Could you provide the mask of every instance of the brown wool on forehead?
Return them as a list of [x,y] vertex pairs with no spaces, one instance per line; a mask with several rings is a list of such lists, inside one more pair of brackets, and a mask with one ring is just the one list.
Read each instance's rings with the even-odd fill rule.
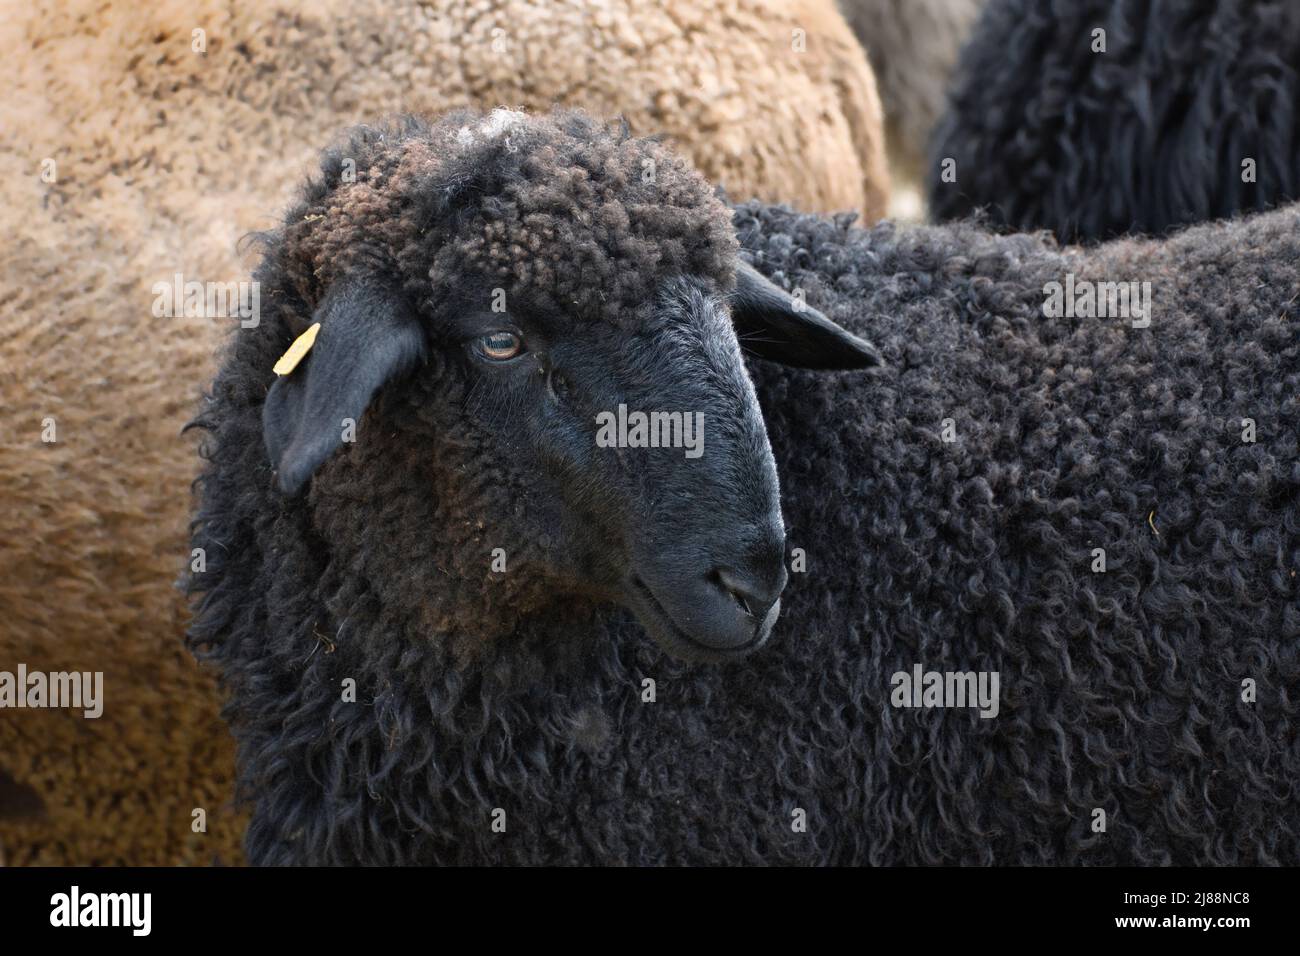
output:
[[[356,181],[340,183],[285,230],[317,295],[339,276],[364,268],[400,272],[404,286],[430,305],[443,300],[453,283],[476,276],[505,289],[508,303],[519,299],[534,307],[563,311],[574,319],[629,325],[643,321],[664,278],[687,272],[719,286],[730,285],[736,245],[727,210],[697,173],[659,144],[621,136],[590,121],[580,121],[576,135],[565,131],[573,114],[513,121],[486,140],[477,133],[488,120],[480,114],[451,114],[427,128],[385,133],[355,150]],[[464,179],[499,170],[500,183],[483,193],[476,181],[453,200],[453,212],[422,224],[416,218],[443,192],[454,194]],[[646,169],[654,171],[651,183],[642,179]]]

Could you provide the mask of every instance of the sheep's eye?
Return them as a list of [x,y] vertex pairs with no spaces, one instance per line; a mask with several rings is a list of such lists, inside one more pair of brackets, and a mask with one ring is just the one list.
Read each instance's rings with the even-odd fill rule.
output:
[[477,348],[484,357],[496,361],[503,361],[511,359],[519,355],[523,350],[523,342],[520,336],[508,331],[497,331],[481,337],[477,343]]

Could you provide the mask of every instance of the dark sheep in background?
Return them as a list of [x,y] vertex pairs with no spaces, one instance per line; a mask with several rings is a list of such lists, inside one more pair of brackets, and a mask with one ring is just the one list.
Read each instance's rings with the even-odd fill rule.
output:
[[[1300,653],[1299,208],[1189,230],[1164,242],[1123,240],[1084,253],[1035,236],[994,236],[971,226],[870,229],[753,203],[729,212],[665,150],[580,119],[461,115],[357,133],[326,155],[322,174],[267,242],[263,323],[235,335],[200,419],[206,463],[194,539],[211,561],[190,583],[197,606],[190,643],[220,668],[252,818],[246,848],[255,863],[650,863],[1295,864],[1300,861]],[[595,420],[620,401],[633,408],[703,409],[706,453],[693,464],[677,449],[597,448]],[[1147,280],[1153,292],[1143,320],[1044,318],[1044,289],[1069,281]],[[996,713],[904,707],[894,676],[917,668],[1000,676]],[[278,378],[271,365],[314,320],[323,326],[302,364]],[[344,157],[356,160],[356,183],[340,180]],[[508,312],[487,311],[500,289]]]
[[[956,71],[948,110],[935,136],[927,174],[931,215],[940,220],[963,218],[984,209],[991,224],[1009,230],[1050,230],[1063,242],[1094,242],[1129,233],[1160,235],[1177,226],[1271,208],[1300,196],[1300,4],[1289,0],[992,0],[975,28]],[[955,160],[955,181],[944,181],[944,160]],[[1099,45],[1098,29],[1104,30],[1105,52],[1093,52]]]

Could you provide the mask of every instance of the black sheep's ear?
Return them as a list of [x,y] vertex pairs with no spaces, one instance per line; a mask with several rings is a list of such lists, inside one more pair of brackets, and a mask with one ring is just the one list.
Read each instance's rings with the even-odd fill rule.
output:
[[289,494],[297,493],[317,469],[342,444],[346,419],[358,422],[379,387],[408,373],[424,356],[425,341],[417,317],[398,292],[374,281],[343,279],[332,285],[314,314],[315,326],[298,339],[276,366],[278,376],[267,394],[262,416],[265,444],[281,490]]
[[794,298],[742,261],[737,261],[737,285],[730,302],[733,324],[742,348],[757,357],[796,367],[826,370],[862,369],[883,364],[875,347],[839,326],[819,311]]

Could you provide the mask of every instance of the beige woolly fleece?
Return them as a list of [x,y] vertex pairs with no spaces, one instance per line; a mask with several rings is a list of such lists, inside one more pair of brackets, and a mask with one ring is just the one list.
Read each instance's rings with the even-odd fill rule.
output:
[[0,81],[0,216],[6,241],[0,247],[0,670],[103,672],[104,712],[97,720],[69,710],[0,710],[0,860],[13,864],[170,864],[238,861],[242,821],[231,807],[232,754],[214,686],[183,649],[184,610],[173,584],[184,564],[190,480],[197,470],[194,443],[179,434],[194,410],[229,319],[154,317],[155,287],[179,273],[187,280],[228,282],[247,277],[251,263],[236,254],[239,237],[274,224],[291,188],[336,127],[404,109],[436,112],[459,105],[545,107],[556,101],[626,118],[636,133],[659,131],[737,200],[754,194],[817,210],[856,207],[873,219],[884,207],[886,188],[879,104],[866,59],[830,0],[476,0],[439,6],[397,0],[123,2],[49,0],[16,6],[0,25],[0,51],[7,66]]

